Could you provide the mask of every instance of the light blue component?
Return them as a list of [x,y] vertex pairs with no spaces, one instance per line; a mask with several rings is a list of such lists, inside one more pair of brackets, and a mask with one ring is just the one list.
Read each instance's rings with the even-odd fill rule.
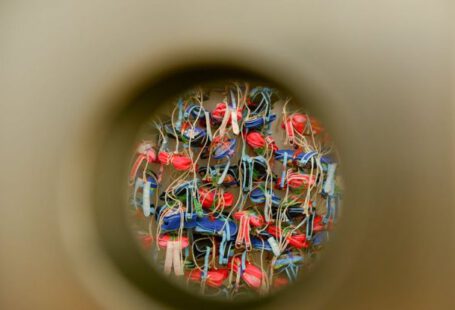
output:
[[230,241],[231,235],[229,222],[226,219],[226,227],[225,225],[226,230],[225,230],[227,235],[226,240],[229,241]]
[[219,257],[219,264],[223,264],[225,260],[223,256],[224,256],[225,249],[226,243],[226,234],[227,233],[223,232],[222,240],[220,244]]
[[288,154],[286,151],[284,154],[283,165],[283,169],[281,178],[280,187],[283,188],[284,188],[284,184],[286,176],[287,164]]
[[309,219],[306,228],[306,238],[309,240],[311,240],[313,234],[314,222],[314,217],[315,217],[314,213],[312,213],[309,215]]
[[211,249],[210,247],[206,247],[206,251],[204,261],[204,267],[202,277],[202,279],[206,280],[208,271],[209,264],[209,260]]
[[327,198],[326,202],[326,206],[327,212],[323,219],[323,223],[326,224],[328,223],[332,215],[332,196],[329,195]]
[[241,263],[242,273],[246,268],[246,257],[247,251],[244,251],[242,254]]
[[179,112],[178,119],[176,123],[176,129],[180,131],[182,123],[183,115],[183,100],[181,99],[179,99],[178,104],[178,108]]
[[[228,263],[228,259],[230,255],[232,245],[231,243],[229,247],[226,252],[226,243],[231,240],[231,234],[230,230],[231,228],[228,221],[226,221],[225,229],[223,229],[222,240],[220,244],[220,248],[219,261],[220,264],[226,264]],[[226,253],[226,258],[225,255],[225,251]]]
[[186,197],[185,201],[186,205],[186,209],[185,214],[186,212],[186,218],[189,219],[192,217],[193,213],[193,208],[190,208],[190,192],[188,188],[186,191]]
[[[242,188],[243,192],[247,192],[251,191],[252,187],[253,179],[253,161],[251,157],[247,155],[243,155],[242,157],[242,161],[241,165],[243,169],[243,174],[242,172],[243,177],[242,184]],[[248,176],[248,181],[247,179],[247,175],[246,171],[249,171]]]
[[189,255],[189,247],[186,247],[185,250],[184,255],[185,253],[185,257],[186,259]]

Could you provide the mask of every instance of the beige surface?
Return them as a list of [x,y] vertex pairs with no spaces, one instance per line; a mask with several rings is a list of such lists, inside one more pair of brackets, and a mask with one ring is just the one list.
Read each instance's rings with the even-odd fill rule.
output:
[[228,59],[281,80],[297,93],[308,89],[325,93],[323,104],[314,108],[331,127],[345,162],[348,211],[337,240],[349,240],[349,246],[335,241],[314,286],[306,287],[269,306],[301,309],[322,304],[325,309],[447,309],[455,307],[453,294],[455,245],[453,181],[453,72],[453,6],[450,1],[437,0],[327,1],[180,1],[42,1],[3,1],[0,6],[0,308],[5,309],[157,308],[154,302],[140,294],[116,272],[99,250],[93,224],[91,199],[94,159],[113,113],[146,77],[181,63]]

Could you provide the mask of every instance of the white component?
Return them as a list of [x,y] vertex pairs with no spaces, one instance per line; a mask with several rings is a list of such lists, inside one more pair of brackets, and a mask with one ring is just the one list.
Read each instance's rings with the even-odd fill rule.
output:
[[231,107],[231,117],[233,133],[236,135],[238,135],[240,132],[238,123],[237,114],[237,113],[236,109],[232,109]]
[[210,121],[210,117],[209,112],[205,112],[205,116],[207,129],[207,135],[210,141],[212,140],[212,134]]
[[270,245],[275,256],[277,257],[281,254],[278,243],[277,242],[273,236],[269,238],[267,240]]
[[146,217],[150,216],[151,211],[150,208],[150,194],[151,182],[147,181],[144,185],[143,190],[143,199],[142,204],[143,212]]
[[324,185],[324,192],[330,195],[333,195],[335,190],[335,173],[337,164],[335,163],[333,163],[328,165],[327,179]]
[[137,192],[140,187],[143,187],[143,183],[144,183],[142,179],[141,178],[137,178],[135,184],[134,192],[133,197],[133,203],[136,209],[137,209]]

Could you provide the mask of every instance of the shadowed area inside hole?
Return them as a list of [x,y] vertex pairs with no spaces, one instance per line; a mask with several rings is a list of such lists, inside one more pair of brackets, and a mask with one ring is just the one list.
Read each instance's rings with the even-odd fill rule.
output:
[[304,105],[283,92],[269,85],[239,81],[224,81],[195,87],[161,105],[144,125],[137,139],[137,147],[131,160],[129,180],[129,199],[128,216],[132,231],[137,237],[148,259],[156,269],[190,290],[206,296],[230,300],[261,297],[285,288],[312,268],[327,241],[341,210],[342,179],[338,174],[339,158],[331,138],[320,122],[309,114]]

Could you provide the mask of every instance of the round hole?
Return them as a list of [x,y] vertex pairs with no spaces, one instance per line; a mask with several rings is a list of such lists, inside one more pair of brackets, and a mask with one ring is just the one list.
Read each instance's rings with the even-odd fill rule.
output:
[[[278,84],[240,71],[218,70],[173,75],[156,83],[138,98],[121,113],[106,147],[107,154],[99,173],[101,180],[97,198],[98,225],[108,251],[121,271],[142,290],[165,303],[176,306],[186,306],[203,302],[226,308],[232,300],[243,306],[265,302],[304,277],[312,268],[340,211],[342,181],[337,172],[338,158],[334,144],[321,123],[313,117],[307,107]],[[121,207],[123,212],[114,212]]]

